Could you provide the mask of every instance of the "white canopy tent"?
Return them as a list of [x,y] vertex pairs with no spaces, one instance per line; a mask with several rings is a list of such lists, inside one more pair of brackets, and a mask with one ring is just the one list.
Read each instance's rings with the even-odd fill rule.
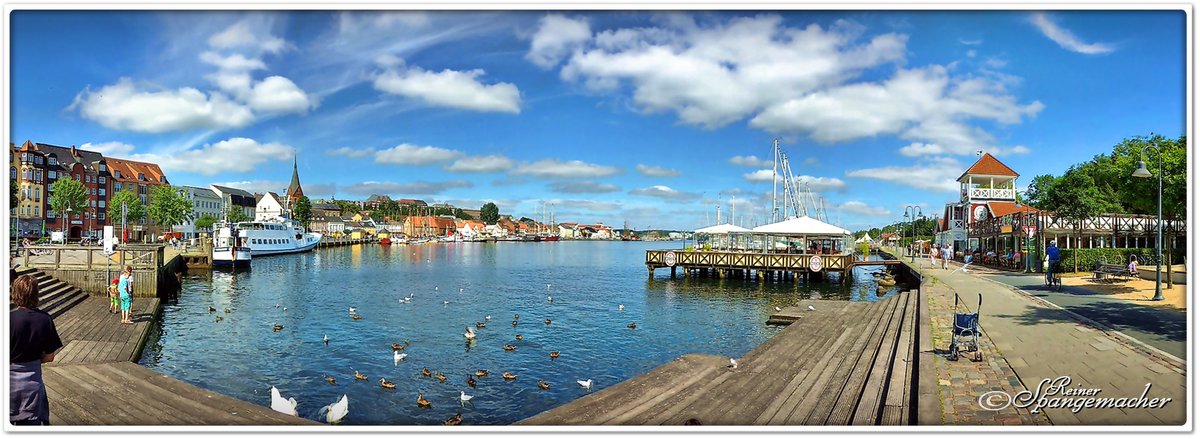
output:
[[869,233],[864,233],[864,235],[855,241],[856,244],[865,243],[874,243],[874,241],[869,235]]
[[[839,251],[847,245],[853,233],[840,227],[826,223],[808,216],[802,216],[754,228],[750,233],[764,237],[774,245],[766,245],[765,248],[784,249],[791,251],[804,251],[808,250],[823,251]],[[800,238],[800,248],[795,247],[796,242],[786,238]],[[784,242],[780,242],[780,238],[784,238]]]
[[735,233],[746,232],[750,232],[750,230],[742,227],[726,223],[724,224],[702,228],[695,231],[696,234],[714,234],[712,235]]
[[694,231],[697,237],[697,245],[709,244],[718,248],[731,248],[733,244],[730,233],[747,233],[751,230],[727,223],[703,228]]

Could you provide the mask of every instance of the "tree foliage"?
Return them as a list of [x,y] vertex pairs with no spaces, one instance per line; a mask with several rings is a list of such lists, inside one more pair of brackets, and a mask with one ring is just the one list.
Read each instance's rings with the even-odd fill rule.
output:
[[310,199],[306,196],[300,196],[297,200],[292,210],[292,217],[301,224],[307,228],[312,218],[312,205]]
[[482,205],[480,212],[481,219],[485,224],[494,225],[500,218],[498,206],[495,203],[489,202]]
[[150,219],[162,226],[169,227],[187,222],[193,217],[193,206],[182,196],[178,190],[168,185],[155,185],[149,190],[150,205],[146,207],[146,212]]
[[119,191],[112,196],[108,202],[108,217],[114,225],[120,225],[122,218],[122,204],[127,205],[127,214],[125,217],[126,223],[136,223],[146,216],[147,211],[137,194],[136,195],[131,187],[130,189]]
[[252,219],[245,211],[242,207],[238,206],[231,206],[226,213],[227,218],[226,218],[228,222],[233,223],[248,221]]
[[49,199],[50,208],[56,212],[60,217],[64,216],[68,210],[75,214],[81,214],[87,205],[87,191],[84,185],[80,182],[71,178],[62,178],[51,185],[51,195]]
[[195,227],[198,229],[210,229],[218,220],[217,218],[209,214],[205,214],[195,220]]

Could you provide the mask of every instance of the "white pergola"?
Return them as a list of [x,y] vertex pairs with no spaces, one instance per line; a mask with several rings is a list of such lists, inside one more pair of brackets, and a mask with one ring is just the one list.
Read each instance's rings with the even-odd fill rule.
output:
[[771,248],[791,248],[788,241],[796,242],[792,238],[799,238],[801,251],[807,251],[809,243],[813,241],[830,241],[832,249],[836,250],[836,241],[842,241],[843,248],[847,243],[845,242],[853,235],[850,231],[834,225],[823,222],[808,216],[801,216],[774,223],[756,227],[749,233],[753,236],[762,236],[764,240],[764,250]]
[[697,244],[699,244],[702,237],[708,237],[707,241],[715,241],[717,248],[728,248],[732,247],[732,239],[731,234],[738,233],[743,233],[750,232],[750,230],[742,227],[726,223],[694,230],[697,237]]

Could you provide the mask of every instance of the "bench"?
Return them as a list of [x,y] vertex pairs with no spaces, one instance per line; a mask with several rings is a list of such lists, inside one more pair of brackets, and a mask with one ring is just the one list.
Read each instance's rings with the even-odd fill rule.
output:
[[1109,264],[1100,262],[1102,263],[1097,263],[1096,267],[1093,271],[1093,277],[1097,280],[1116,279],[1127,280],[1132,277],[1132,273],[1130,273],[1126,266],[1117,264]]

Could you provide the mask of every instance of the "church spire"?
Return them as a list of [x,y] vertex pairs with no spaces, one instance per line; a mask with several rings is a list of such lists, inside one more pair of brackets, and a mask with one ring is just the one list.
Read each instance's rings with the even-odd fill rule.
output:
[[290,204],[294,204],[296,200],[303,196],[303,193],[298,175],[298,159],[296,155],[294,157],[293,172],[286,196]]

